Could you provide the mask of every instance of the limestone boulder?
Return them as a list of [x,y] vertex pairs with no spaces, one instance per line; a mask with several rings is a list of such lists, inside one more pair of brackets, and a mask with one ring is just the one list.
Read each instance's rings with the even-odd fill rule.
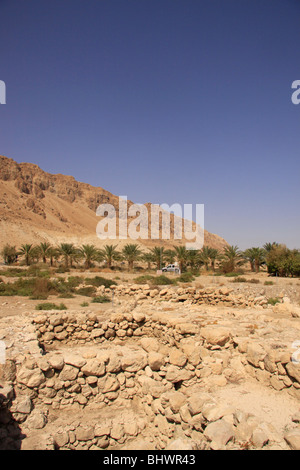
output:
[[234,436],[234,428],[232,424],[223,419],[222,419],[209,423],[204,432],[204,436],[213,444],[213,448],[217,450],[223,448]]
[[222,346],[223,346],[230,340],[231,336],[230,330],[228,328],[222,327],[212,327],[208,326],[201,329],[200,333],[201,337],[205,339],[207,343],[213,346],[217,345]]
[[106,370],[105,364],[104,361],[102,361],[96,358],[88,360],[87,360],[85,365],[81,368],[81,372],[85,374],[83,375],[90,376],[88,375],[99,377],[104,375]]
[[121,357],[121,366],[123,371],[132,372],[136,372],[144,369],[148,363],[147,356],[145,352],[139,350],[137,351],[133,351]]
[[29,369],[23,365],[17,373],[17,382],[18,382],[25,385],[30,388],[33,388],[38,387],[45,382],[46,378],[42,372],[39,368]]

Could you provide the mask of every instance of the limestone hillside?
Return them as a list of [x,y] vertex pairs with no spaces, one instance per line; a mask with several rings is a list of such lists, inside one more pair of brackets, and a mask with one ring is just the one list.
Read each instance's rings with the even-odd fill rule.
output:
[[[45,172],[36,165],[29,163],[18,163],[11,159],[0,155],[0,249],[7,243],[18,245],[25,243],[38,243],[42,241],[48,241],[54,244],[65,242],[72,242],[76,244],[91,243],[100,246],[106,243],[118,243],[119,248],[130,240],[102,241],[96,236],[96,226],[100,219],[96,215],[96,210],[100,203],[109,203],[114,205],[118,217],[119,198],[105,189],[76,181],[74,177],[57,174],[53,175]],[[228,244],[223,238],[205,231],[204,244],[211,247],[221,249]],[[171,240],[165,240],[161,241],[166,248],[185,243],[185,240],[172,240],[173,231],[171,221]],[[158,240],[137,240],[141,244],[150,247],[159,244]],[[128,200],[128,207],[133,203]]]

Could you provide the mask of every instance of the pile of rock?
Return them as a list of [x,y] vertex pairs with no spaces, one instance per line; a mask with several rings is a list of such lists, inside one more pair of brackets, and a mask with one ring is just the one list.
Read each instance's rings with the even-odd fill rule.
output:
[[21,443],[21,439],[22,435],[21,430],[12,413],[11,409],[14,397],[14,389],[10,384],[5,386],[0,386],[0,450],[16,450],[20,449]]
[[[0,425],[0,447],[12,445],[11,431],[16,434],[16,427],[32,430],[43,429],[47,438],[43,445],[47,448],[89,449],[122,447],[139,436],[146,439],[157,449],[174,448],[185,438],[193,449],[254,448],[276,445],[282,448],[287,444],[292,448],[299,448],[299,416],[293,418],[293,424],[284,436],[279,436],[273,428],[264,424],[251,415],[227,406],[212,398],[211,393],[229,384],[236,384],[250,376],[280,392],[288,391],[294,398],[300,400],[300,365],[292,361],[292,352],[280,341],[281,345],[275,342],[272,326],[264,322],[265,313],[256,311],[259,327],[263,326],[264,342],[256,332],[261,330],[253,325],[253,334],[248,334],[248,321],[222,319],[221,313],[218,321],[204,316],[190,316],[188,321],[184,315],[189,306],[175,312],[159,311],[145,314],[137,308],[130,312],[116,308],[109,318],[103,319],[103,314],[67,312],[25,315],[20,324],[23,336],[18,337],[13,329],[14,337],[22,338],[26,347],[18,343],[21,353],[7,359],[0,371],[8,388],[0,388]],[[142,406],[143,413],[129,418],[103,419],[83,425],[74,421],[49,435],[47,426],[49,412],[74,410],[79,413],[91,409],[100,410],[114,409],[117,414],[121,405],[125,406],[136,401]],[[24,326],[27,321],[28,332]]]
[[[160,371],[160,378],[169,379],[173,375],[181,380],[200,379],[205,382],[208,377],[210,382],[219,386],[225,385],[229,381],[239,381],[244,374],[249,374],[260,382],[273,388],[278,391],[287,390],[291,395],[300,400],[300,365],[295,363],[292,359],[292,350],[288,350],[283,344],[282,348],[267,341],[262,342],[250,337],[236,336],[231,329],[217,325],[207,325],[202,328],[200,323],[187,322],[181,317],[173,317],[164,313],[157,313],[150,316],[138,312],[128,313],[113,313],[109,320],[102,321],[94,314],[84,314],[76,315],[68,313],[51,313],[36,315],[32,320],[37,329],[37,337],[41,344],[48,345],[55,341],[62,343],[83,345],[90,344],[109,344],[116,339],[124,345],[129,338],[133,339],[135,344],[141,344],[148,354],[143,362],[143,369],[148,365],[152,371]],[[162,349],[161,344],[173,348],[172,354]],[[154,338],[159,339],[160,344]],[[136,370],[126,372],[138,372]]]
[[151,336],[155,335],[162,336],[166,338],[172,337],[178,340],[187,335],[194,335],[199,332],[199,328],[196,324],[181,321],[178,325],[164,317],[148,317],[143,313],[137,311],[130,313],[116,313],[111,315],[110,319],[104,321],[96,314],[77,314],[65,312],[58,313],[50,311],[44,314],[36,315],[32,321],[37,329],[39,342],[46,345],[56,341],[64,343],[83,344],[88,342],[99,343],[116,338],[121,339],[125,339],[129,337],[139,337],[145,335]]
[[79,421],[72,422],[71,424],[61,428],[56,433],[52,435],[49,441],[49,448],[52,443],[52,448],[62,450],[66,449],[75,450],[96,450],[110,448],[123,444],[127,441],[133,439],[141,433],[146,428],[146,422],[142,418],[138,418],[134,416],[130,416],[126,420],[119,417],[115,419],[106,419],[100,422],[84,425]]
[[285,449],[285,442],[291,435],[295,440],[300,428],[291,429],[285,436],[280,436],[274,427],[262,422],[254,415],[225,405],[213,399],[210,394],[203,392],[196,392],[188,396],[179,391],[171,391],[163,394],[151,403],[151,410],[148,414],[152,417],[153,424],[159,428],[162,436],[176,434],[176,426],[180,426],[186,436],[194,442],[196,448],[205,448],[216,450],[249,448],[260,449],[267,445]]
[[[163,301],[180,302],[203,305],[205,304],[232,307],[259,307],[266,308],[268,304],[268,298],[264,295],[254,296],[242,294],[233,294],[234,290],[226,287],[216,288],[210,287],[198,289],[194,287],[166,287],[154,288],[146,284],[144,285],[135,284],[131,285],[123,285],[111,286],[111,289],[114,293],[114,297],[118,300],[128,300],[134,298],[136,302],[141,303],[148,301],[154,303]],[[105,289],[105,293],[109,293],[110,289]]]
[[245,371],[262,383],[271,387],[278,391],[287,390],[291,395],[300,400],[300,364],[293,361],[292,352],[285,349],[272,348],[272,346],[265,343],[251,340],[248,338],[234,338],[233,340],[239,352],[243,354],[247,362]]

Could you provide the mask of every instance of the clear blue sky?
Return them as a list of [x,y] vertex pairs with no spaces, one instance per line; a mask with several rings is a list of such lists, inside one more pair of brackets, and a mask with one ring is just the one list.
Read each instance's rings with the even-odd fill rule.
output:
[[25,161],[37,164],[45,171],[72,175],[78,180],[102,187],[117,195],[125,195],[136,203],[205,204],[205,228],[224,237],[230,243],[241,247],[260,246],[269,241],[284,242],[291,248],[300,247],[300,162],[300,106],[291,104],[292,82],[300,79],[300,0],[0,0],[0,80],[5,81],[7,89],[7,105],[0,105],[0,153],[21,162]]

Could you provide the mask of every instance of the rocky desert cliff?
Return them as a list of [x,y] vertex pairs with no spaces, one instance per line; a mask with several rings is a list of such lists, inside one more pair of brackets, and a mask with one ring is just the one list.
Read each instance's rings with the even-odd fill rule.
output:
[[[0,155],[0,247],[7,243],[18,245],[22,243],[38,243],[42,241],[48,241],[52,243],[71,242],[76,244],[87,243],[92,243],[99,246],[112,241],[103,241],[96,237],[96,228],[100,218],[96,216],[96,209],[100,204],[107,203],[114,205],[118,218],[119,198],[103,188],[76,181],[74,177],[57,174],[53,175],[45,172],[36,165],[29,163],[18,163],[11,159]],[[185,239],[179,240],[172,239],[174,235],[172,221],[174,217],[171,213],[171,240],[138,240],[139,243],[145,246],[152,246],[162,243],[167,247],[184,243]],[[217,235],[204,231],[204,244],[211,247],[221,249],[228,243]],[[120,246],[129,240],[116,240]],[[127,201],[128,207],[132,205],[132,201]],[[151,204],[147,203],[148,209]]]

